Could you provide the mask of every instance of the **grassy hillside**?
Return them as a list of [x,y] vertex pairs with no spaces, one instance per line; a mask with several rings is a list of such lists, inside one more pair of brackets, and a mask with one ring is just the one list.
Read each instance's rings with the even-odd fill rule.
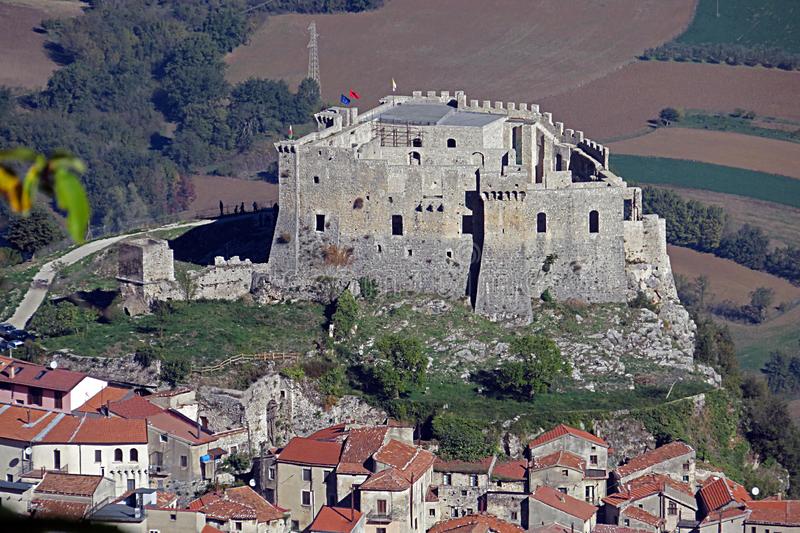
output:
[[610,163],[612,170],[630,182],[667,184],[682,187],[700,189],[749,197],[779,203],[800,208],[800,180],[778,175],[736,168],[684,160],[612,154]]
[[[687,31],[678,38],[677,42],[689,44],[714,43],[730,43],[751,46],[761,46],[782,48],[787,51],[796,53],[800,52],[800,3],[794,0],[699,0],[695,16]],[[719,4],[719,18],[715,15]]]

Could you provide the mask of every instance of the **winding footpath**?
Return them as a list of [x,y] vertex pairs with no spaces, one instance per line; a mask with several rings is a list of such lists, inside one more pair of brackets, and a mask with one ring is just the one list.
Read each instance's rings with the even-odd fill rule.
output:
[[212,223],[214,219],[209,220],[200,220],[191,222],[170,224],[157,228],[130,234],[121,235],[95,240],[78,247],[59,257],[43,265],[34,277],[30,287],[12,316],[7,322],[16,327],[22,329],[37,310],[46,296],[50,285],[61,268],[71,265],[83,259],[96,252],[106,248],[122,240],[156,231],[166,230],[179,228],[200,226]]

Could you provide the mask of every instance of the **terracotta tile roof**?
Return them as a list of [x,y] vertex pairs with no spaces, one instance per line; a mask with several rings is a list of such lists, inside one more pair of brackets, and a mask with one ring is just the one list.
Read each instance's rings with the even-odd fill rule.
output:
[[395,468],[409,481],[419,479],[421,475],[433,465],[435,457],[431,452],[402,442],[395,439],[391,439],[386,443],[373,455],[373,459],[378,462],[388,465]]
[[31,501],[33,512],[33,516],[37,518],[56,518],[70,520],[81,520],[85,515],[89,507],[88,503],[70,502],[59,500],[34,499]]
[[492,479],[515,481],[523,481],[527,479],[527,461],[523,459],[495,463],[492,473]]
[[310,465],[335,466],[338,464],[342,448],[342,443],[335,441],[322,441],[314,439],[301,437],[293,437],[283,449],[278,456],[278,461],[288,463]]
[[585,467],[585,461],[580,457],[572,453],[565,451],[560,451],[541,457],[534,457],[532,468],[534,470],[538,470],[555,467],[560,467],[569,468],[583,472]]
[[430,503],[439,502],[438,491],[438,487],[432,485],[427,488],[425,497],[425,501]]
[[230,500],[250,507],[256,512],[257,520],[266,523],[283,518],[286,515],[287,511],[270,503],[248,486],[243,486],[226,489],[224,493],[224,497]]
[[482,513],[480,514],[473,514],[437,523],[429,529],[427,533],[445,533],[459,531],[466,531],[480,533],[520,533],[526,531],[518,526],[502,520],[490,514]]
[[3,404],[0,408],[0,438],[28,443],[65,444],[69,443],[84,444],[134,444],[147,442],[146,427],[139,421],[90,417],[84,415],[80,417],[68,414]]
[[210,492],[199,497],[189,502],[186,507],[188,510],[197,511],[201,509],[205,506],[209,504],[222,498],[222,495],[212,492]]
[[648,530],[628,527],[616,525],[606,524],[596,524],[592,532],[593,533],[649,533],[651,532]]
[[127,399],[109,403],[108,406],[109,411],[118,416],[124,418],[144,419],[150,416],[158,414],[164,411],[164,409],[152,403],[140,395],[135,395]]
[[556,523],[552,523],[544,525],[536,526],[532,527],[529,531],[532,533],[571,533],[571,529]]
[[78,444],[115,444],[120,443],[147,444],[148,440],[146,422],[142,420],[133,420],[113,418],[88,418],[82,419],[77,431],[70,442]]
[[88,400],[75,411],[85,413],[102,413],[101,408],[104,405],[111,402],[116,402],[126,398],[129,394],[133,394],[132,389],[125,388],[114,386],[107,386]]
[[256,520],[256,512],[252,507],[240,503],[225,499],[218,499],[202,507],[199,511],[208,517],[216,520],[227,521],[232,519],[237,520]]
[[715,476],[710,476],[703,484],[698,492],[698,497],[708,511],[715,511],[732,502],[737,502],[741,503],[749,501],[752,499],[745,488],[741,485],[731,480]]
[[407,490],[411,485],[408,479],[400,472],[396,469],[391,467],[374,474],[373,474],[359,486],[359,490],[364,491],[381,491],[397,492]]
[[603,447],[608,448],[609,444],[603,439],[585,431],[562,424],[544,433],[529,443],[529,448],[534,448],[538,446],[552,441],[567,435],[571,435],[594,443]]
[[207,524],[202,528],[201,533],[225,533],[221,530],[211,525]]
[[[6,364],[0,372],[0,383],[9,383],[65,392],[72,390],[79,383],[88,376],[84,373],[59,368],[55,369],[13,358],[10,363],[7,358],[3,358]],[[10,377],[13,369],[14,378]]]
[[46,494],[58,494],[62,495],[91,497],[104,477],[97,475],[87,475],[71,474],[52,472],[47,472],[41,482],[34,490],[35,493]]
[[320,440],[344,440],[348,432],[346,423],[340,423],[320,430],[308,436],[307,439]]
[[213,442],[218,438],[207,429],[200,427],[198,437],[198,424],[181,414],[170,410],[165,410],[156,414],[147,417],[147,423],[158,430],[171,436],[176,437],[195,445]]
[[747,508],[752,511],[747,524],[772,524],[782,526],[795,526],[800,525],[800,500],[763,500],[759,501],[751,501],[746,503]]
[[641,499],[645,497],[665,491],[667,486],[689,497],[694,497],[690,487],[684,483],[678,482],[662,474],[648,474],[625,483],[618,492],[607,496],[602,501],[610,505],[617,507],[621,506],[627,502]]
[[494,456],[489,456],[477,461],[464,461],[454,460],[446,461],[439,458],[435,458],[434,467],[434,471],[441,472],[453,472],[469,474],[488,474],[494,460]]
[[362,512],[346,508],[323,506],[309,527],[309,531],[313,532],[328,533],[351,533],[362,517]]
[[705,525],[733,519],[749,515],[750,511],[744,508],[736,507],[720,511],[716,511],[707,515],[700,523],[701,525]]
[[585,521],[589,520],[596,512],[596,507],[582,500],[577,499],[547,486],[540,486],[531,494],[530,498],[540,502],[548,506]]
[[156,496],[156,507],[161,508],[173,507],[176,502],[177,502],[178,496],[174,493],[163,491],[157,491]]
[[355,428],[349,431],[341,453],[340,464],[336,472],[356,474],[369,472],[364,466],[365,462],[383,445],[389,429],[387,426],[374,426],[372,427]]
[[656,448],[631,459],[629,462],[615,470],[619,478],[626,477],[651,467],[662,462],[680,457],[680,456],[692,453],[694,449],[682,442],[676,441],[657,448]]
[[620,515],[655,527],[660,527],[665,522],[664,519],[658,517],[640,508],[633,506],[629,506],[621,511]]

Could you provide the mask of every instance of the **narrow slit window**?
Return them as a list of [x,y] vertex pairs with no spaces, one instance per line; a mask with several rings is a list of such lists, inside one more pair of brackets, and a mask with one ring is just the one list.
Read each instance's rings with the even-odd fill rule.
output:
[[547,225],[546,214],[542,212],[537,214],[536,227],[537,233],[546,233],[547,229]]
[[450,138],[448,139],[447,140],[447,148],[455,148],[457,145],[456,141],[454,138]]
[[315,218],[316,224],[315,224],[317,233],[318,232],[324,232],[325,230],[325,215],[323,214],[317,214]]
[[596,209],[589,212],[589,233],[599,233],[599,213]]
[[403,219],[402,215],[392,215],[392,235],[396,235],[401,236],[403,235]]

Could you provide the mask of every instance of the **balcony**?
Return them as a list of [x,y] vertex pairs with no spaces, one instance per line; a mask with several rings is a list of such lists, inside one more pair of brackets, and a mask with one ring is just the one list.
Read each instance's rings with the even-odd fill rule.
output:
[[393,519],[390,513],[386,512],[370,511],[367,515],[368,522],[376,524],[387,524],[392,523]]

